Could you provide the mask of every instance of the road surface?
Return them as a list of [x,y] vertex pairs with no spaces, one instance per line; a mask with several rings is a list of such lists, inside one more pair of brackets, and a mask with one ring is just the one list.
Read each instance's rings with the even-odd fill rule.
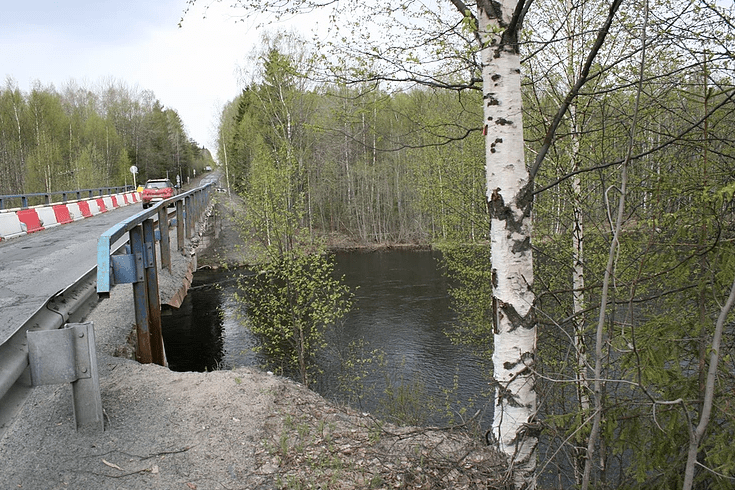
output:
[[97,240],[102,233],[120,221],[143,211],[138,203],[109,211],[86,219],[23,236],[0,242],[0,344],[4,343],[10,336],[52,296],[69,286],[96,265]]

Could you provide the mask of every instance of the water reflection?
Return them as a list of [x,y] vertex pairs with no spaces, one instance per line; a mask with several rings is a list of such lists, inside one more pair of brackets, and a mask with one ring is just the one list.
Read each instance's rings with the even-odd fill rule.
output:
[[[360,401],[363,409],[371,411],[378,409],[380,397],[386,388],[386,378],[421,385],[426,392],[421,395],[442,403],[447,389],[466,406],[472,405],[471,413],[482,407],[487,399],[488,384],[484,375],[488,370],[481,360],[468,353],[468,348],[453,345],[444,332],[451,327],[454,317],[450,307],[446,280],[437,266],[438,252],[422,251],[389,251],[371,253],[349,252],[336,254],[336,274],[342,276],[355,293],[354,307],[337,330],[329,334],[330,348],[318,361],[324,373],[314,388],[325,396],[344,402],[354,402],[354,390],[370,388],[375,396]],[[251,351],[258,342],[240,323],[237,317],[239,309],[233,297],[236,290],[236,272],[196,272],[191,291],[180,309],[164,317],[164,339],[169,363],[172,369],[199,371],[245,365],[262,365],[264,359]],[[376,349],[384,354],[379,369],[377,362],[370,364],[363,380],[364,387],[340,384],[343,365],[339,359],[349,342],[364,340],[364,355]],[[432,422],[440,423],[444,417],[437,413]]]
[[[370,348],[385,352],[388,370],[410,380],[415,380],[424,385],[428,396],[439,400],[445,398],[444,390],[456,390],[455,395],[467,404],[487,389],[488,385],[483,375],[486,371],[481,360],[468,353],[468,348],[453,345],[444,333],[453,326],[454,315],[451,311],[446,279],[438,267],[439,252],[423,251],[389,251],[368,253],[337,253],[336,258],[336,274],[344,275],[346,283],[356,292],[354,310],[346,318],[344,323],[345,339],[364,339]],[[376,371],[369,374],[367,381],[377,386],[379,394],[384,386],[385,373]],[[376,400],[367,402],[367,410],[375,409]],[[325,373],[327,379],[336,373]]]

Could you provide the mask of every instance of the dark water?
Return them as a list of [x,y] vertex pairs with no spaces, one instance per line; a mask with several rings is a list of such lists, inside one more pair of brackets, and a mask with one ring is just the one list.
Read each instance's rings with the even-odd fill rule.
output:
[[[444,333],[451,327],[454,316],[450,308],[447,283],[437,264],[438,252],[420,251],[388,251],[367,253],[353,252],[336,254],[335,270],[355,292],[354,307],[339,327],[328,334],[330,348],[320,356],[319,363],[323,373],[314,388],[325,396],[370,411],[379,411],[386,387],[406,386],[424,409],[431,408],[428,421],[436,423],[447,421],[445,401],[451,400],[456,411],[463,405],[471,414],[485,405],[489,385],[483,375],[488,371],[477,358],[467,353],[467,349],[453,345]],[[181,371],[200,371],[246,365],[262,365],[266,360],[251,350],[258,342],[237,320],[239,308],[233,297],[236,290],[235,272],[218,272],[200,271],[195,274],[192,288],[182,307],[163,317],[164,342],[171,369]],[[366,358],[373,351],[379,352],[366,364],[358,381],[347,382],[344,361],[350,343],[362,342],[362,347],[351,352]]]
[[210,371],[238,366],[260,366],[266,360],[252,350],[257,344],[257,339],[244,328],[238,319],[240,308],[234,298],[237,289],[236,279],[243,271],[215,271],[203,270],[195,272],[190,290],[179,309],[170,309],[163,312],[162,319],[163,335],[168,364],[172,371]]

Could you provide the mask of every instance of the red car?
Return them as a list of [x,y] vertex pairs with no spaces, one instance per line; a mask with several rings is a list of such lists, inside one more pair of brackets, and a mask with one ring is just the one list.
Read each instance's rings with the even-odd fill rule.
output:
[[141,193],[141,198],[143,209],[148,208],[157,202],[172,198],[176,193],[176,189],[170,180],[166,179],[154,179],[152,180],[148,180],[144,188]]

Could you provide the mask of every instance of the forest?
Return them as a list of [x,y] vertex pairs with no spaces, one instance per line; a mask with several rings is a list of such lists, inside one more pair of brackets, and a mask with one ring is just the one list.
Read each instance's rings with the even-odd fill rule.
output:
[[[514,488],[536,489],[539,475],[556,477],[556,488],[677,488],[726,489],[735,486],[735,320],[731,311],[735,300],[735,81],[733,77],[735,15],[732,4],[702,0],[507,0],[470,2],[268,0],[236,3],[247,14],[291,15],[322,8],[330,9],[330,35],[306,39],[290,32],[266,32],[242,69],[242,90],[220,114],[217,160],[231,185],[248,203],[242,229],[280,270],[266,268],[256,279],[281,299],[285,315],[268,313],[275,303],[258,295],[268,331],[295,321],[290,336],[303,339],[294,361],[308,382],[306,338],[319,345],[318,327],[340,316],[350,297],[313,253],[328,244],[415,244],[441,247],[458,318],[452,338],[492,360],[495,418],[487,440],[508,457]],[[131,184],[130,165],[139,167],[138,180],[180,175],[183,180],[211,164],[211,155],[188,137],[176,110],[163,107],[153,94],[110,81],[92,89],[71,82],[60,90],[38,83],[26,94],[10,78],[0,90],[0,195]],[[301,287],[310,297],[290,296]]]
[[0,195],[11,195],[74,190],[95,187],[133,185],[132,164],[140,170],[136,181],[143,184],[148,179],[181,176],[182,182],[213,163],[210,153],[188,137],[183,123],[176,110],[163,107],[152,92],[128,87],[122,82],[108,80],[90,88],[71,81],[60,90],[35,82],[29,93],[23,93],[13,79],[9,78],[0,90]]
[[[218,160],[249,207],[245,230],[277,258],[297,249],[318,249],[318,243],[432,244],[442,248],[447,272],[453,276],[457,326],[454,339],[493,359],[495,399],[494,443],[516,464],[515,488],[536,488],[538,475],[558,474],[558,488],[631,488],[731,488],[735,483],[735,417],[734,305],[735,81],[732,77],[735,25],[732,8],[703,1],[499,2],[502,14],[479,2],[389,2],[330,4],[336,37],[308,40],[290,32],[265,33],[243,73],[243,91],[221,111]],[[522,185],[511,200],[503,171],[515,166],[507,151],[512,133],[498,134],[497,127],[521,130]],[[503,91],[500,60],[517,59],[505,73],[517,74],[523,122],[499,115],[510,96]],[[243,11],[292,15],[326,5],[319,2],[295,1],[242,5]],[[504,279],[511,278],[518,294],[505,296]],[[507,336],[511,347],[499,347]]]

